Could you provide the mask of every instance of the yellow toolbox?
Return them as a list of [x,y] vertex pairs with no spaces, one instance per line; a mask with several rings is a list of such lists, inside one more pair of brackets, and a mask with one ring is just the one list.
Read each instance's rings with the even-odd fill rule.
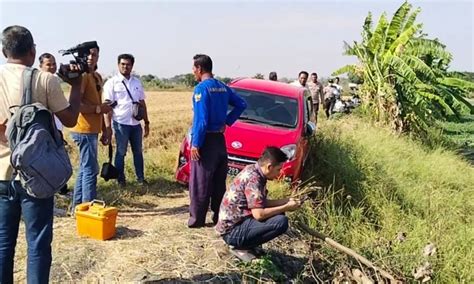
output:
[[76,206],[75,209],[76,222],[78,235],[88,237],[99,240],[106,240],[114,237],[116,228],[116,220],[118,212],[117,207],[106,207],[104,201],[94,200],[91,202],[83,203]]

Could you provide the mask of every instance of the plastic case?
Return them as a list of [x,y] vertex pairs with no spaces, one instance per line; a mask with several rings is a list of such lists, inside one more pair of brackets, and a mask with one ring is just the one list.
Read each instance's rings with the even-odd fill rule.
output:
[[75,211],[77,229],[78,235],[88,237],[99,240],[107,240],[115,236],[116,227],[116,220],[118,213],[117,207],[106,207],[104,201],[94,200],[91,202],[83,203],[76,206]]

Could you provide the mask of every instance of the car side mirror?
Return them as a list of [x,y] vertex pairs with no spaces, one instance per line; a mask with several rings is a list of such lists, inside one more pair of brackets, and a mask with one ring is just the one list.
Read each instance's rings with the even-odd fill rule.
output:
[[314,134],[316,127],[315,123],[311,121],[310,121],[306,124],[305,131],[305,136],[312,136]]

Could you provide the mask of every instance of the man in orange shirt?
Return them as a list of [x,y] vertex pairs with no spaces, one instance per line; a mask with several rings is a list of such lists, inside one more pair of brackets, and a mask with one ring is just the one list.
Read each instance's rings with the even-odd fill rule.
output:
[[73,140],[79,148],[80,161],[74,189],[72,204],[73,212],[76,205],[85,202],[89,202],[96,198],[97,182],[97,176],[99,172],[98,155],[98,134],[102,131],[103,134],[101,140],[102,144],[106,145],[110,142],[111,132],[111,127],[105,127],[103,116],[113,109],[106,103],[102,103],[102,86],[103,84],[101,76],[96,72],[99,55],[99,46],[90,49],[90,53],[88,57],[88,64],[89,72],[83,74],[82,79],[80,112],[76,126],[71,129],[71,136]]

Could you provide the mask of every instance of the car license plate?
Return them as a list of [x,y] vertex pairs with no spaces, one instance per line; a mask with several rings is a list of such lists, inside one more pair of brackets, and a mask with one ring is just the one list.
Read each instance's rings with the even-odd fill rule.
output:
[[234,176],[238,174],[241,170],[237,168],[233,167],[228,167],[228,175]]

